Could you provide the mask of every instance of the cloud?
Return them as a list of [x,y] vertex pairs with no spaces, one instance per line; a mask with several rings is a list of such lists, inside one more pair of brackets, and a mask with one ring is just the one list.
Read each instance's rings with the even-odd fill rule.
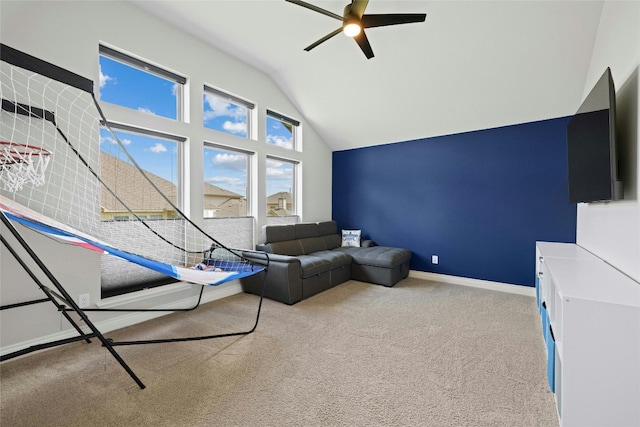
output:
[[220,167],[240,171],[246,171],[246,167],[247,163],[245,155],[224,153],[218,153],[212,160],[213,165]]
[[267,143],[288,149],[293,149],[293,139],[291,138],[284,138],[279,136],[273,135],[267,135]]
[[157,143],[152,147],[149,150],[155,153],[159,153],[166,152],[167,150],[167,148],[161,143]]
[[266,171],[266,175],[268,178],[282,180],[287,179],[291,179],[292,176],[291,171],[274,168],[267,168]]
[[245,133],[246,135],[247,127],[247,123],[245,122],[237,122],[225,121],[223,125],[223,129],[231,133]]
[[284,167],[286,163],[268,160],[267,164],[266,173],[267,178],[271,180],[286,180],[291,181],[293,178],[293,167]]
[[155,115],[156,115],[153,111],[148,108],[144,107],[138,107],[138,109],[137,110],[148,114]]
[[[204,94],[205,109],[204,116],[205,121],[218,117],[231,117],[235,119],[245,119],[247,115],[246,109],[226,101],[217,96],[209,94]],[[209,109],[206,108],[208,105]]]
[[[111,136],[105,136],[101,137],[101,143],[105,143],[113,145],[117,145],[117,141]],[[128,139],[120,139],[120,142],[124,145],[128,145],[132,143],[132,141]]]
[[114,78],[102,73],[102,70],[100,66],[100,70],[99,81],[100,88],[104,87],[108,82],[115,82],[115,78]]
[[246,181],[240,178],[235,177],[223,176],[215,176],[217,177],[212,177],[207,180],[210,184],[219,186],[234,187],[246,187]]

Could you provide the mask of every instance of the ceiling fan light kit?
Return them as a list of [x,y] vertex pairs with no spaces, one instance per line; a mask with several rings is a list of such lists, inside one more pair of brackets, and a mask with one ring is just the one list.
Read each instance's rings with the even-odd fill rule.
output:
[[346,23],[345,24],[343,30],[344,34],[352,38],[356,36],[360,33],[362,29],[360,25],[359,20],[352,18],[351,19],[351,20]]
[[285,0],[287,1],[333,18],[342,21],[342,27],[323,37],[305,48],[304,51],[309,51],[342,31],[346,35],[353,38],[368,59],[374,56],[373,51],[367,38],[364,29],[366,28],[395,25],[418,22],[424,22],[426,18],[426,14],[377,14],[365,15],[364,12],[368,4],[369,0],[353,0],[344,8],[343,17],[331,12],[300,0]]

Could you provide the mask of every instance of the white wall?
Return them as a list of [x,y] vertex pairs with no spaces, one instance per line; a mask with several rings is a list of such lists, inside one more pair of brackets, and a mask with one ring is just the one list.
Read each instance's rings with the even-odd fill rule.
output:
[[[191,196],[191,208],[194,220],[202,210],[202,140],[209,141],[255,151],[259,172],[254,178],[257,191],[253,201],[257,207],[255,234],[258,241],[261,227],[266,221],[264,210],[259,208],[266,205],[265,170],[265,155],[269,154],[300,161],[302,168],[301,180],[302,202],[299,211],[304,222],[331,219],[331,151],[278,88],[265,74],[150,15],[131,3],[114,1],[71,2],[67,1],[20,2],[2,1],[0,20],[0,37],[2,43],[99,82],[98,45],[104,43],[186,76],[189,82],[187,105],[190,112],[189,123],[175,122],[112,105],[102,104],[106,117],[113,122],[130,123],[133,116],[150,128],[187,137],[187,160],[192,171],[188,184]],[[201,89],[205,82],[256,103],[258,115],[258,141],[253,141],[203,128]],[[94,302],[99,298],[99,260],[96,255],[77,254],[75,250],[26,233],[35,249],[47,253],[45,261],[53,262],[64,277],[65,285],[75,299],[80,293],[90,293]],[[0,348],[69,329],[58,313],[51,316],[42,304],[24,309],[6,310],[1,313],[2,327]],[[295,152],[266,144],[264,125],[267,108],[301,120],[304,152]],[[2,304],[9,304],[40,295],[2,246],[2,260],[0,276]],[[174,295],[174,299],[181,300],[194,293],[190,291]],[[83,264],[78,270],[78,260]],[[8,231],[2,228],[2,236]]]
[[638,72],[640,61],[640,2],[634,1],[619,2],[607,1],[604,5],[584,92],[585,97],[606,68],[610,66],[616,90],[618,155],[620,160],[620,172],[625,185],[624,200],[606,203],[579,204],[577,212],[577,243],[581,246],[602,258],[636,280],[640,282],[640,176],[638,170],[640,163],[640,140],[638,136],[638,100],[640,96],[638,85]]

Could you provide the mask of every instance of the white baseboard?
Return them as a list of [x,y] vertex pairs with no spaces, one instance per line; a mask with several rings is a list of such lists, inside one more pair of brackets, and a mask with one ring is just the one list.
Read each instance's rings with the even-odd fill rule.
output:
[[[119,329],[169,314],[171,310],[166,312],[130,312],[122,313],[110,319],[94,322],[97,329],[104,334]],[[160,295],[167,295],[171,293],[183,292],[193,285],[179,283],[174,285],[168,285],[168,289],[162,291],[152,290],[137,292],[135,296],[124,296],[119,300],[120,304],[115,304],[119,301],[116,296],[105,303],[97,303],[98,308],[114,308],[135,302],[147,301]],[[0,354],[5,355],[37,345],[78,336],[75,330],[71,328],[66,330],[29,340],[24,341],[0,348]],[[213,301],[243,292],[241,285],[238,281],[233,281],[217,287],[206,287],[202,297],[201,304]],[[175,300],[169,303],[151,307],[161,309],[175,307],[192,307],[197,301],[198,295],[193,295],[188,297]],[[85,332],[91,332],[87,326],[81,328]],[[90,319],[92,312],[86,312]]]
[[535,299],[535,288],[527,286],[509,284],[505,283],[488,281],[484,280],[453,276],[435,273],[411,270],[409,273],[409,277],[446,283],[450,284],[466,286],[479,288],[522,295],[534,297]]

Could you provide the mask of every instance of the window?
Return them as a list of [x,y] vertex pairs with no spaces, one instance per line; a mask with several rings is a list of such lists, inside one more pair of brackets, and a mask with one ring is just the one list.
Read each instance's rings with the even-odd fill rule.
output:
[[204,127],[247,138],[251,137],[251,129],[252,111],[255,107],[254,104],[234,96],[213,88],[205,86],[203,96],[203,123]]
[[268,144],[274,145],[293,150],[299,148],[297,142],[297,131],[300,123],[297,121],[267,109],[266,124],[266,140]]
[[176,120],[182,120],[183,88],[186,82],[186,78],[110,48],[100,45],[99,49],[100,81],[100,99],[107,102],[151,114]]
[[267,157],[266,164],[267,212],[267,216],[286,216],[295,215],[296,211],[295,202],[295,179],[297,162],[273,157]]
[[[151,184],[147,181],[120,148],[112,134],[104,126],[100,131],[100,175],[105,184],[117,194],[120,200],[105,191],[101,192],[100,208],[102,221],[134,219],[127,208],[122,205],[121,201],[140,218],[155,220],[162,219],[173,219],[176,215],[175,209],[153,189]],[[180,160],[181,138],[122,125],[110,124],[115,134],[125,147],[133,159],[145,173],[153,185],[159,188],[175,206],[180,206],[179,164]]]
[[250,153],[217,146],[213,144],[205,143],[203,156],[204,162],[204,197],[203,202],[204,218],[223,217],[240,217],[247,216],[248,211],[247,198],[249,177],[248,172]]

